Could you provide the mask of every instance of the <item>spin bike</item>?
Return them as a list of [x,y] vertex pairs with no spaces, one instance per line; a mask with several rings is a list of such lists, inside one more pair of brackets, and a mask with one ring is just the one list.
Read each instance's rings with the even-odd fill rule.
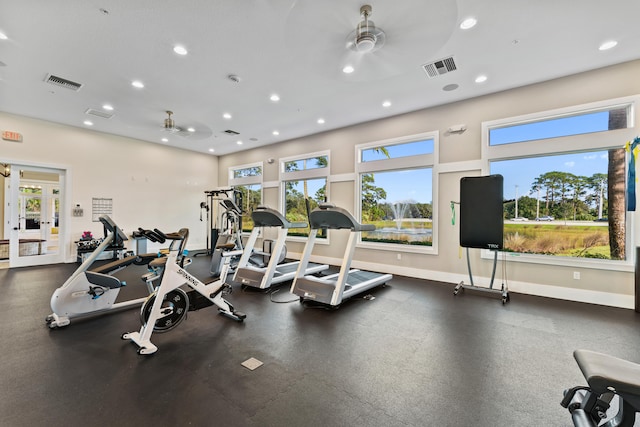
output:
[[[222,297],[231,292],[231,286],[225,283],[231,257],[240,255],[242,251],[234,250],[234,244],[221,245],[215,249],[221,251],[224,260],[220,277],[209,283],[203,283],[184,269],[186,263],[190,262],[185,255],[184,250],[189,233],[188,229],[184,228],[175,233],[181,237],[181,244],[178,250],[173,249],[169,252],[160,284],[144,303],[140,314],[142,326],[138,332],[127,332],[120,337],[124,340],[130,340],[138,346],[138,354],[145,355],[155,353],[158,349],[151,341],[152,332],[167,332],[178,326],[186,317],[188,311],[193,311],[210,306],[215,305],[219,313],[234,320],[241,322],[246,318],[245,314],[235,310],[233,306]],[[191,289],[186,292],[180,287],[184,285]],[[162,233],[155,228],[156,233]]]
[[[106,313],[111,311],[139,306],[145,301],[146,297],[115,303],[121,289],[127,283],[110,275],[132,264],[139,265],[147,264],[158,255],[154,254],[149,254],[128,256],[95,268],[91,268],[92,264],[106,250],[110,248],[124,248],[123,242],[129,239],[108,215],[103,215],[98,218],[105,228],[105,237],[98,247],[91,254],[62,285],[54,291],[50,302],[53,313],[47,316],[45,320],[47,325],[52,329],[69,325],[74,318]],[[143,275],[143,280],[147,285],[149,293],[153,293],[153,280],[148,280]],[[154,239],[154,234],[145,234],[147,238]]]
[[[635,363],[604,354],[586,350],[576,350],[573,355],[589,386],[579,386],[566,390],[561,405],[569,410],[575,427],[634,427],[637,414],[640,412],[640,364]],[[618,412],[610,418],[606,415],[612,401],[616,396],[618,400]]]

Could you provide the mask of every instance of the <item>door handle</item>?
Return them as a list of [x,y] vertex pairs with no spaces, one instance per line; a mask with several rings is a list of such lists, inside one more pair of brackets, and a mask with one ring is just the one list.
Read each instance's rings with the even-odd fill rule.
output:
[[18,230],[21,228],[17,227],[13,227],[13,230]]

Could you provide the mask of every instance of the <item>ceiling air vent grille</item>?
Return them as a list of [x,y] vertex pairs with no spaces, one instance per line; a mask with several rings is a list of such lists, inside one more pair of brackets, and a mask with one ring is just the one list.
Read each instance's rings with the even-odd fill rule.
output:
[[431,63],[425,64],[422,66],[424,70],[430,78],[436,77],[456,70],[457,68],[453,57],[448,57]]
[[114,114],[98,110],[91,108],[90,108],[85,111],[85,114],[91,115],[103,118],[108,119],[112,118]]
[[50,74],[49,73],[45,79],[45,82],[51,84],[69,89],[71,90],[78,91],[83,85],[79,83]]
[[231,130],[226,130],[222,132],[229,135],[239,135],[239,132],[238,132]]

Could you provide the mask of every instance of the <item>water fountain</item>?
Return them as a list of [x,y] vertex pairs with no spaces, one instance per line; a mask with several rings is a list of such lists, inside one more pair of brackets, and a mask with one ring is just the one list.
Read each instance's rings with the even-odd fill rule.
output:
[[397,230],[401,230],[402,221],[407,210],[409,206],[409,203],[404,201],[400,201],[391,204],[391,209],[393,213],[394,217],[394,221],[396,222],[396,226]]

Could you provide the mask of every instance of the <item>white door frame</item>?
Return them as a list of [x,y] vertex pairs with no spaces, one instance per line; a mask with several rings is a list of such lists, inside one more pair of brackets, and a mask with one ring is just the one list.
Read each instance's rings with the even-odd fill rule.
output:
[[[70,203],[70,169],[66,166],[34,164],[23,162],[5,162],[10,163],[12,172],[9,180],[9,228],[10,245],[9,250],[9,268],[49,264],[65,262],[68,257],[70,237],[69,221]],[[39,172],[58,173],[61,196],[60,200],[58,244],[60,249],[54,254],[48,254],[28,256],[19,256],[19,233],[18,226],[19,222],[17,204],[19,196],[20,170],[26,170]]]

